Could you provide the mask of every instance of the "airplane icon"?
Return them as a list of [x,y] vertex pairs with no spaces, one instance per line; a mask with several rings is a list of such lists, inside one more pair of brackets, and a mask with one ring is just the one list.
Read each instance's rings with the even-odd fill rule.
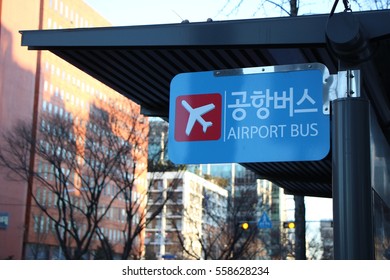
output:
[[211,122],[206,122],[201,116],[209,112],[215,108],[215,105],[212,103],[199,107],[195,108],[193,108],[184,100],[182,100],[182,105],[190,114],[187,124],[185,132],[187,136],[189,136],[191,132],[196,121],[197,121],[201,124],[203,128],[203,132],[206,133],[208,127],[212,126],[214,124]]

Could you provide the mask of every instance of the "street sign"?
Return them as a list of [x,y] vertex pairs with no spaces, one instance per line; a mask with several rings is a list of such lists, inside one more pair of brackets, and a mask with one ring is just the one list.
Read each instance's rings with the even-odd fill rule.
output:
[[166,255],[162,255],[161,257],[166,260],[172,260],[176,258],[176,256],[172,254],[164,254]]
[[323,64],[313,64],[263,67],[229,70],[177,74],[171,82],[170,96],[169,157],[173,162],[186,164],[197,163],[264,162],[299,161],[322,160],[330,151],[330,131],[329,108],[326,102],[326,77],[330,75]]
[[0,229],[7,229],[9,224],[9,214],[6,212],[0,212]]
[[267,212],[263,212],[263,213],[258,222],[258,228],[263,229],[272,228],[272,223],[269,217],[266,213]]

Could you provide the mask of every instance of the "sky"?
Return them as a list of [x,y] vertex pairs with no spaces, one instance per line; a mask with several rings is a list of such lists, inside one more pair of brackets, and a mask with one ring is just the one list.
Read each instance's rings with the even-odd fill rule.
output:
[[[113,26],[128,25],[140,25],[170,23],[179,23],[183,20],[187,19],[191,22],[197,22],[206,21],[209,17],[215,21],[254,18],[276,16],[286,16],[286,13],[275,7],[275,5],[269,4],[263,7],[258,4],[263,1],[257,0],[141,0],[83,0],[89,5],[111,22]],[[306,0],[301,2],[299,14],[330,13],[334,0]],[[342,1],[341,0],[336,11],[343,11]],[[234,8],[240,3],[238,10]]]
[[[259,0],[151,0],[83,0],[90,6],[108,20],[113,26],[142,25],[156,24],[177,23],[187,19],[191,22],[199,22],[206,21],[209,17],[215,21],[244,19],[253,18],[287,16],[284,12],[272,5],[263,7],[259,6]],[[318,221],[322,219],[332,219],[332,199],[305,197],[306,211],[306,221]],[[333,0],[320,0],[312,1],[301,1],[300,11],[299,14],[303,14],[324,13],[329,13],[333,4]],[[342,11],[344,8],[341,0],[335,12]],[[241,4],[238,9],[234,8],[241,2]],[[289,218],[293,218],[293,211],[292,216],[288,213]]]

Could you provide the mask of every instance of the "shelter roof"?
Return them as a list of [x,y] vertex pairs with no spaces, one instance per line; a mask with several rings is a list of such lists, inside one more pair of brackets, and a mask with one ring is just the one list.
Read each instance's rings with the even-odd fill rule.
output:
[[[310,16],[241,20],[119,27],[49,30],[22,31],[22,44],[32,50],[48,50],[89,74],[140,105],[143,113],[168,119],[170,83],[174,76],[180,73],[276,65],[297,64],[318,62],[324,64],[333,75],[340,69],[339,60],[329,46],[326,34],[329,15],[314,15]],[[360,64],[363,93],[370,99],[382,129],[389,140],[390,134],[390,67],[390,10],[354,13],[372,50],[369,60]],[[257,173],[260,177],[268,179],[282,187],[289,193],[296,194],[328,197],[332,195],[331,176],[332,178],[331,154],[324,159],[311,162],[249,163],[242,164]]]

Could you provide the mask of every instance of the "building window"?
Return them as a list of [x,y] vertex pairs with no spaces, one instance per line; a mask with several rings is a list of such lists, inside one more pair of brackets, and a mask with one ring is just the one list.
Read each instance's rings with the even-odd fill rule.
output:
[[37,233],[38,231],[39,223],[39,219],[38,217],[34,215],[33,217],[34,225],[33,223],[34,232]]
[[41,216],[43,215],[39,216],[40,223],[39,224],[39,232],[42,233],[44,229],[45,220],[43,216]]
[[46,217],[46,220],[45,233],[48,233],[49,232],[50,222],[51,221],[49,217]]
[[38,187],[36,191],[35,198],[38,204],[39,204],[41,200],[40,199],[40,195],[41,189]]
[[45,129],[45,122],[42,118],[41,124],[41,128],[40,126],[41,131],[44,131]]

